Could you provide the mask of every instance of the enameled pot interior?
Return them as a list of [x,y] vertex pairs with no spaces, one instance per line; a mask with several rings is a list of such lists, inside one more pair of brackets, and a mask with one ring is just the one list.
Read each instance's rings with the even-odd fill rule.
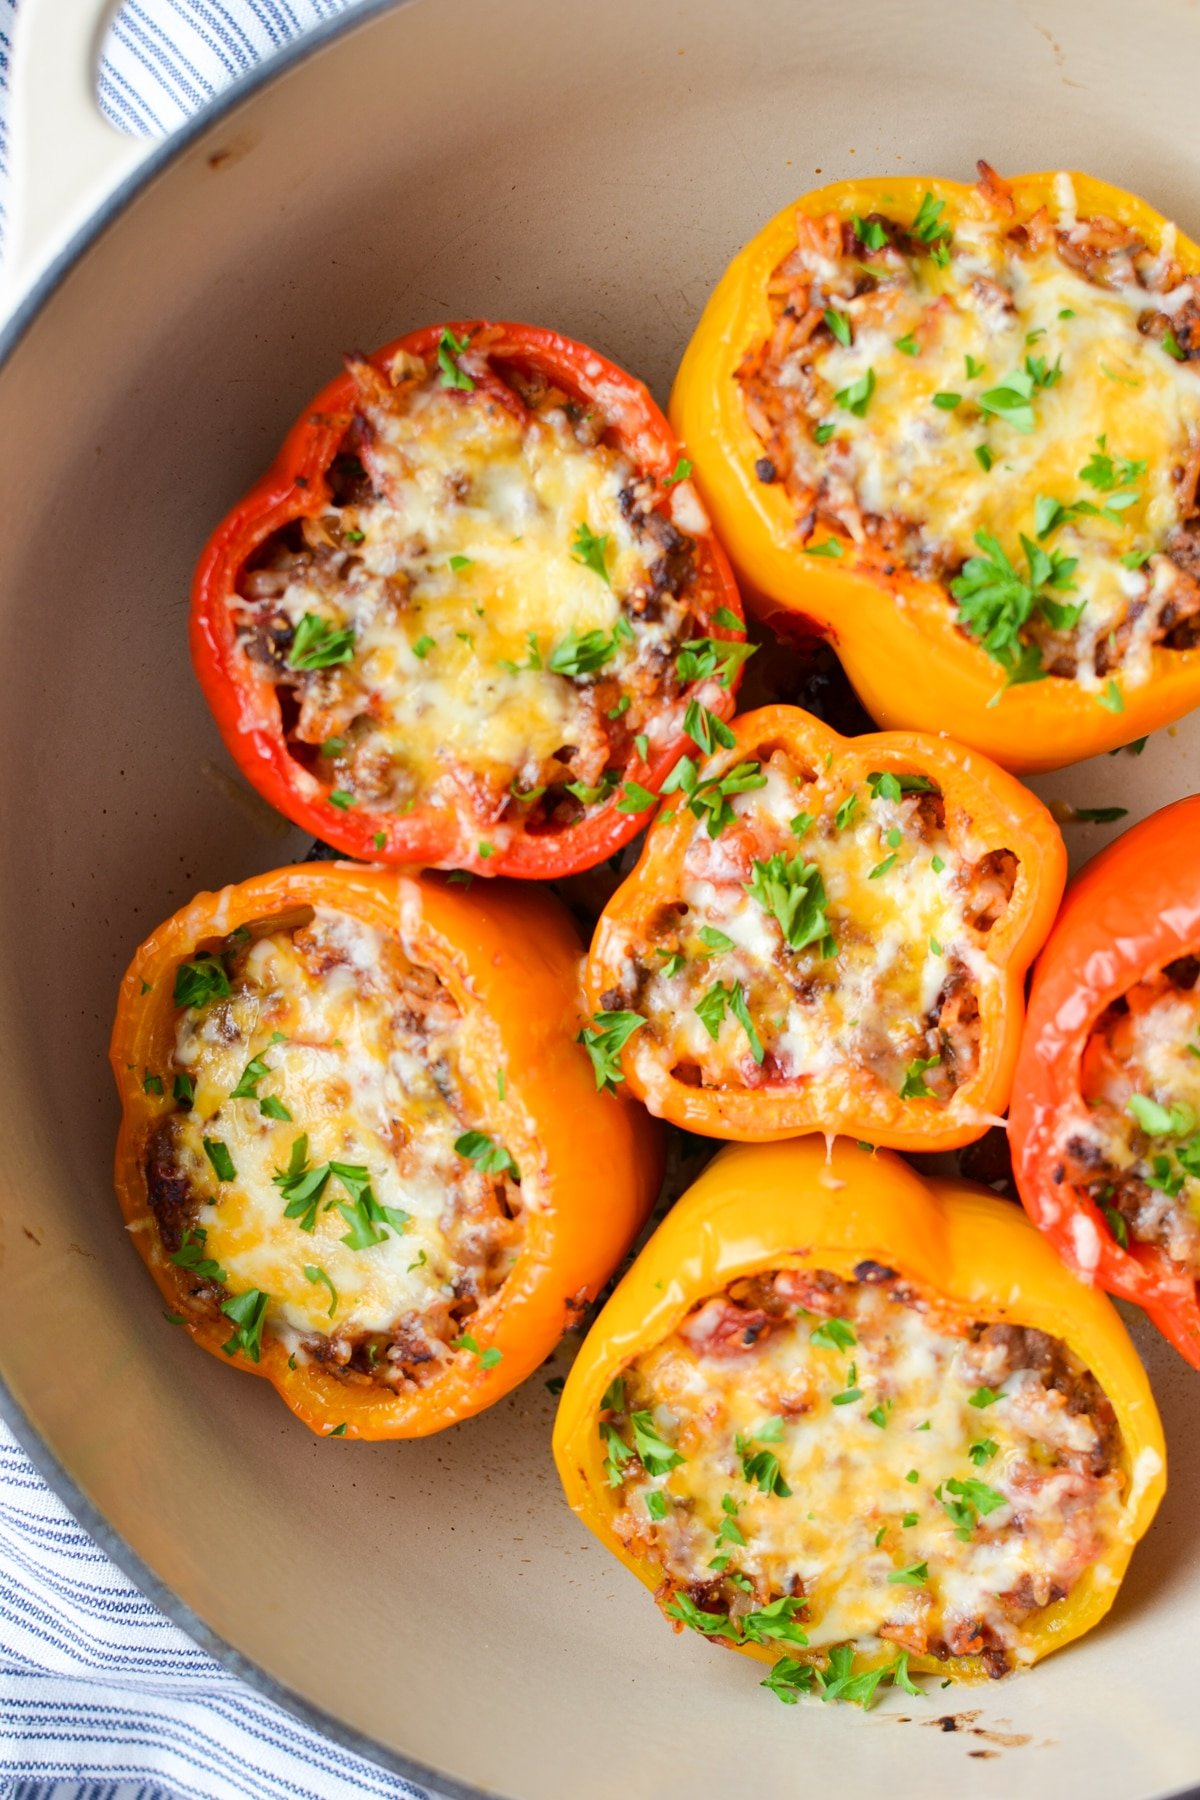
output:
[[[548,1449],[552,1401],[537,1378],[486,1416],[426,1443],[372,1446],[312,1439],[265,1387],[198,1353],[171,1325],[120,1227],[108,1183],[115,1109],[104,1055],[116,982],[136,941],[191,894],[292,858],[303,846],[234,776],[192,682],[184,637],[190,567],[209,526],[267,462],[285,426],[349,348],[369,347],[433,318],[490,314],[556,324],[644,375],[663,399],[680,350],[723,263],[764,218],[807,187],[857,172],[968,174],[981,153],[1003,170],[1078,165],[1140,192],[1200,234],[1200,155],[1193,123],[1200,15],[1184,4],[1052,3],[796,0],[604,0],[416,0],[346,31],[219,116],[109,225],[49,299],[0,373],[0,466],[9,527],[0,537],[3,787],[0,1137],[6,1194],[0,1219],[0,1362],[14,1402],[89,1503],[199,1619],[285,1687],[408,1765],[518,1800],[719,1800],[750,1790],[765,1800],[797,1792],[1054,1796],[1084,1789],[1096,1800],[1149,1800],[1200,1778],[1200,1736],[1187,1651],[1200,1600],[1195,1511],[1198,1376],[1140,1331],[1170,1436],[1173,1487],[1108,1625],[1028,1678],[857,1709],[784,1708],[758,1689],[754,1665],[670,1634],[642,1589],[591,1541],[562,1504]],[[1037,782],[1042,795],[1144,812],[1199,785],[1195,723],[1126,754]],[[1076,862],[1113,829],[1072,826]]]

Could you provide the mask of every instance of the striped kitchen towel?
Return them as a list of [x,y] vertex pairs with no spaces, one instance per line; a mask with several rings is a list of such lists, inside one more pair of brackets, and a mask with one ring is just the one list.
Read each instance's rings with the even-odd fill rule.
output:
[[[350,1800],[350,1796],[419,1800],[418,1789],[320,1736],[223,1669],[143,1597],[69,1515],[0,1422],[0,1800]],[[302,31],[344,10],[354,0],[127,0],[110,32],[99,84],[103,108],[116,123],[136,133],[165,134],[248,67]],[[0,0],[0,230],[8,179],[4,119],[14,0]]]

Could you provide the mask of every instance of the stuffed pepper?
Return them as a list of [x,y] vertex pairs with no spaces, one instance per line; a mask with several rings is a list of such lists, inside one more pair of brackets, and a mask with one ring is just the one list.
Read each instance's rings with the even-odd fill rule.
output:
[[1128,831],[1091,862],[1074,882],[1035,971],[1015,1085],[1010,1130],[1015,1178],[1025,1207],[1076,1275],[1144,1308],[1156,1325],[1193,1365],[1200,1368],[1200,893],[1200,796],[1174,803]]
[[689,707],[728,716],[747,646],[737,591],[670,428],[642,385],[591,350],[543,328],[473,322],[422,329],[367,357],[354,357],[297,422],[270,472],[217,528],[199,563],[193,595],[192,642],[196,672],[228,747],[250,782],[294,822],[356,857],[542,879],[592,867],[637,833],[659,784],[685,746]]
[[281,870],[193,900],[142,944],[123,982],[110,1052],[124,1111],[115,1163],[118,1197],[134,1241],[168,1304],[168,1316],[211,1353],[270,1380],[290,1408],[318,1434],[373,1438],[423,1436],[489,1406],[539,1365],[611,1273],[650,1207],[661,1169],[656,1127],[635,1107],[596,1093],[585,1055],[574,1043],[579,945],[568,917],[548,894],[500,887],[480,897],[393,872],[324,863]]
[[1017,1209],[966,1183],[923,1179],[896,1157],[837,1139],[829,1148],[799,1139],[785,1145],[725,1148],[667,1217],[595,1322],[565,1387],[555,1432],[555,1453],[568,1500],[585,1524],[649,1589],[673,1626],[774,1664],[763,1684],[788,1702],[802,1692],[867,1702],[881,1681],[911,1687],[912,1670],[971,1680],[1030,1664],[1092,1628],[1111,1605],[1137,1540],[1147,1531],[1165,1486],[1164,1439],[1148,1382],[1118,1316],[1103,1295],[1076,1284]]
[[978,185],[897,177],[843,182],[807,195],[776,217],[735,259],[710,300],[678,374],[671,412],[726,548],[764,611],[830,635],[869,711],[880,724],[944,730],[1016,771],[1051,768],[1114,747],[1181,716],[1200,701],[1200,250],[1143,201],[1085,175],[1032,175],[1005,181],[982,162]]
[[799,709],[775,705],[738,717],[709,761],[682,760],[668,781],[668,804],[652,826],[640,860],[598,921],[585,981],[593,1018],[583,1034],[601,1080],[626,1083],[650,1110],[694,1132],[746,1141],[836,1130],[901,1149],[948,1149],[981,1137],[1007,1104],[1019,1039],[1025,971],[1052,923],[1066,876],[1060,832],[1038,800],[987,760],[943,739],[900,733],[844,738]]

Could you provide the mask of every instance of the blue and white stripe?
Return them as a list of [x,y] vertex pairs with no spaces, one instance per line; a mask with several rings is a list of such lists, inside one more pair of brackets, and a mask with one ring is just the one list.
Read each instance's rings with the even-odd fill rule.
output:
[[[0,1422],[0,1800],[348,1800],[359,1797],[413,1800],[419,1791],[317,1734],[242,1683],[190,1640],[148,1601],[72,1519]],[[307,28],[346,9],[355,0],[127,0],[109,34],[98,87],[105,112],[122,128],[140,134],[165,135],[240,74]],[[0,235],[8,180],[5,103],[15,0],[0,0]]]

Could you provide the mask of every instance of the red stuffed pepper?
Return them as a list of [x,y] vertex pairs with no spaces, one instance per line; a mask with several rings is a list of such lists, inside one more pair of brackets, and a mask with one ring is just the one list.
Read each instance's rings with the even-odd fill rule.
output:
[[1200,796],[1179,801],[1134,827],[1089,864],[1074,883],[1036,969],[1009,1121],[1015,1172],[1024,1206],[1076,1274],[1141,1307],[1190,1363],[1200,1368],[1200,849]]
[[592,867],[633,837],[703,714],[729,717],[746,646],[738,592],[668,425],[642,385],[593,351],[544,328],[475,322],[423,328],[367,357],[355,356],[296,422],[271,470],[217,528],[199,561],[192,604],[192,650],[199,680],[229,749],[251,783],[293,821],[354,857],[534,878],[561,876]]

